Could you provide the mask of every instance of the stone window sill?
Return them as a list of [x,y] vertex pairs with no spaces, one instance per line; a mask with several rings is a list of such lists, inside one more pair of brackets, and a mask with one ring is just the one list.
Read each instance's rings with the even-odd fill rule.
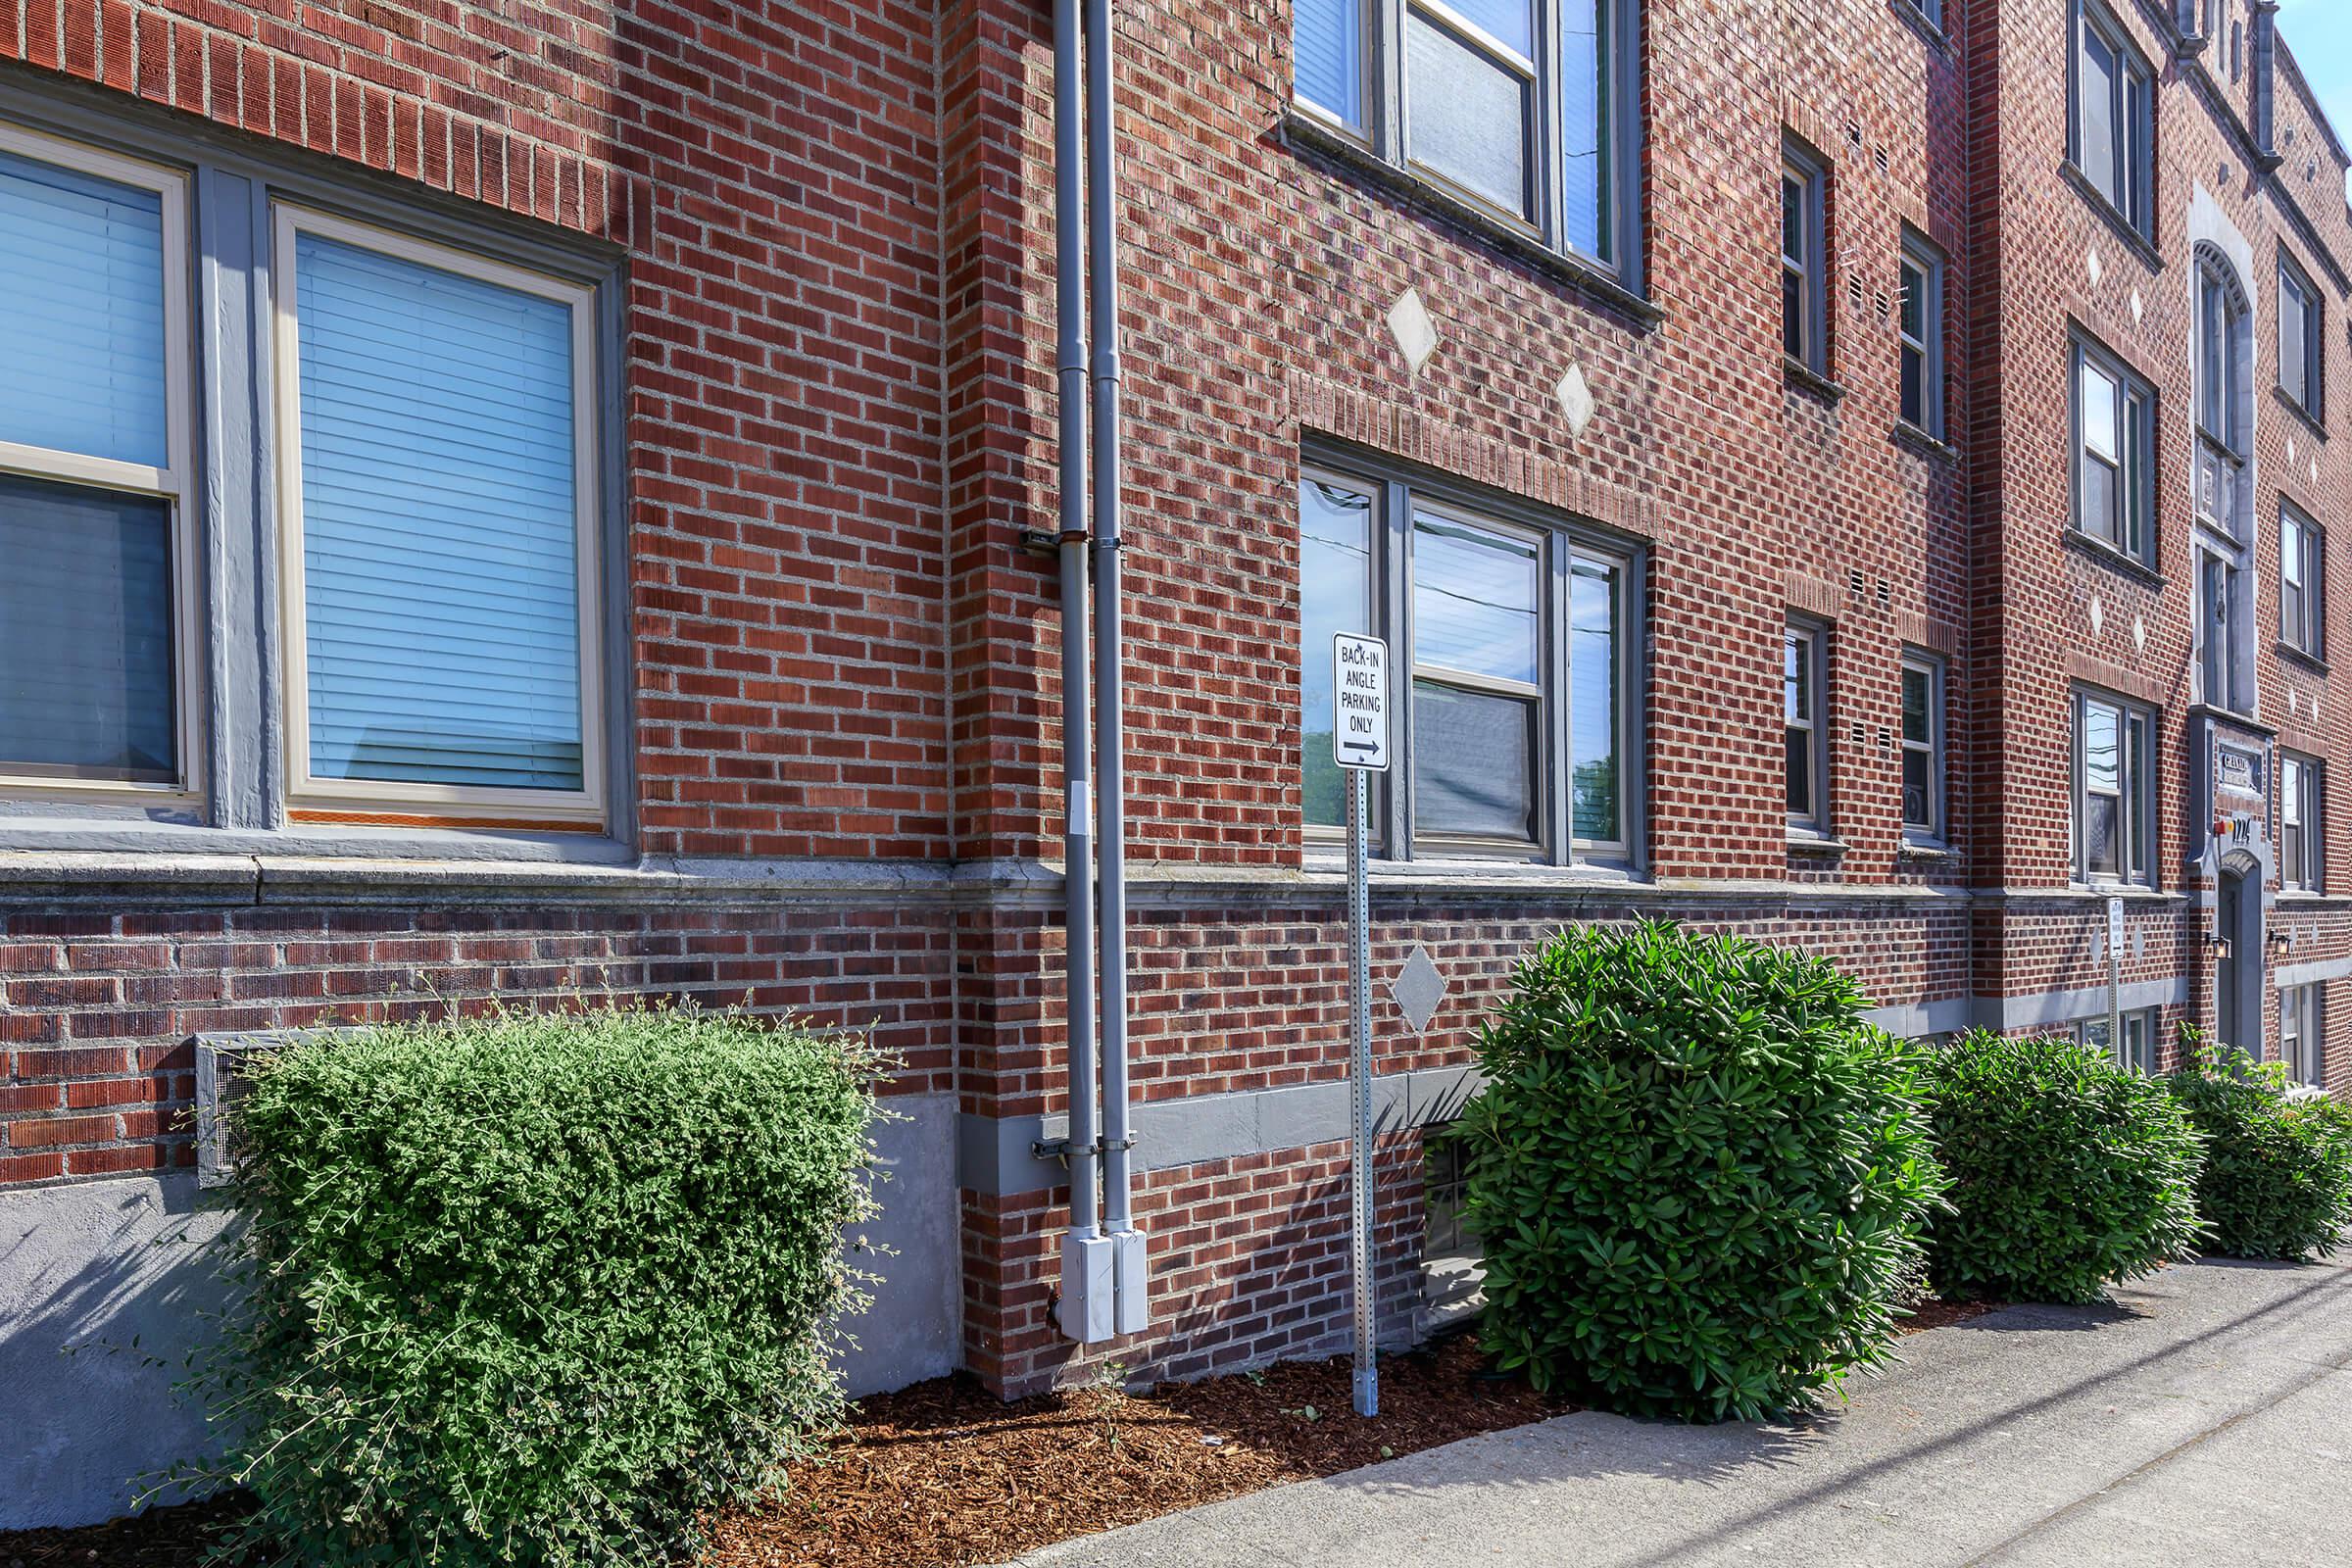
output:
[[1846,396],[1847,387],[1813,368],[1797,358],[1784,352],[1784,368],[1787,379],[1794,388],[1824,400],[1834,406]]
[[1957,461],[1959,452],[1945,440],[1907,420],[1898,419],[1891,427],[1890,433],[1897,442],[1923,454],[1948,462]]
[[2325,658],[2284,640],[2275,642],[2275,652],[2285,662],[2324,677],[2331,675],[2331,666]]
[[1553,281],[1573,288],[1647,328],[1665,319],[1664,310],[1603,269],[1551,247],[1434,184],[1390,162],[1311,117],[1292,109],[1276,126],[1276,139],[1295,154],[1334,170],[1352,182],[1393,196]]
[[2273,385],[2272,391],[2274,399],[2314,436],[2323,443],[2328,441],[2328,430],[2320,416],[2299,402],[2281,386]]
[[2094,213],[2123,244],[2153,271],[2161,272],[2167,267],[2163,255],[2149,239],[2132,225],[2130,220],[2082,172],[2069,158],[2060,164],[2061,177],[2079,193]]
[[2157,568],[2104,541],[2087,534],[2070,523],[2064,530],[2063,539],[2067,547],[2102,565],[2133,578],[2153,589],[2162,591],[2169,581]]

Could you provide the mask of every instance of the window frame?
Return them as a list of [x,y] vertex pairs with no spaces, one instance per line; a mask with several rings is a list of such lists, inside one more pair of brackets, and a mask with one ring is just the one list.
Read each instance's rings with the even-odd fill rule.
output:
[[[1785,134],[1781,169],[1783,314],[1782,348],[1788,361],[1813,375],[1827,379],[1832,374],[1829,318],[1831,293],[1828,276],[1828,214],[1830,163],[1789,134]],[[1794,185],[1800,210],[1800,238],[1810,254],[1804,258],[1791,258],[1786,244],[1788,192]],[[1788,283],[1792,277],[1797,284],[1799,351],[1789,350],[1787,317]]]
[[[1898,802],[1899,825],[1906,842],[1941,849],[1948,843],[1946,685],[1948,666],[1941,657],[1916,650],[1905,650],[1898,662],[1898,682],[1913,671],[1925,674],[1928,680],[1930,736],[1926,742],[1914,742],[1903,731],[1899,686],[1897,710]],[[1916,751],[1927,756],[1930,775],[1929,822],[1914,824],[1902,810],[1901,762]]]
[[[2158,466],[2156,462],[2157,395],[2154,387],[2124,361],[2079,329],[2070,334],[2068,400],[2070,413],[2070,524],[2077,533],[2144,565],[2156,559],[2156,537]],[[2085,375],[2095,372],[2116,386],[2119,452],[2117,466],[2118,538],[2110,539],[2103,530],[2091,526],[2086,497],[2087,464],[2101,461],[2090,452],[2083,386]]]
[[[2094,1041],[2093,1031],[2106,1031],[2110,1021],[2109,1014],[2099,1013],[2078,1020],[2074,1027],[2077,1043],[2085,1049],[2106,1051],[2110,1060],[2123,1069],[2153,1076],[2158,1068],[2159,1009],[2153,1006],[2122,1009],[2120,1016],[2123,1039],[2107,1041],[2103,1047]],[[2133,1042],[2135,1030],[2138,1036],[2136,1047]]]
[[[2274,762],[2278,773],[2277,842],[2280,890],[2318,894],[2326,890],[2326,832],[2325,765],[2319,759],[2280,749]],[[2288,776],[2294,777],[2299,853],[2290,857],[2287,852],[2288,810]]]
[[[1787,619],[1782,641],[1782,659],[1785,729],[1784,761],[1788,751],[1787,736],[1802,730],[1808,733],[1804,749],[1809,772],[1808,789],[1810,811],[1788,810],[1788,836],[1798,840],[1827,840],[1834,837],[1831,790],[1831,760],[1829,707],[1829,641],[1833,629],[1825,622],[1793,614]],[[1788,652],[1792,644],[1799,648],[1798,660],[1810,688],[1812,713],[1801,720],[1788,714]]]
[[0,797],[196,808],[206,798],[209,740],[206,719],[207,614],[195,433],[193,264],[189,171],[0,120],[0,152],[156,194],[160,205],[160,273],[163,307],[166,439],[164,465],[146,465],[0,440],[0,473],[83,490],[160,500],[170,509],[166,535],[171,552],[173,764],[167,778],[130,777],[100,771],[36,769],[0,760]]
[[[1393,705],[1392,741],[1396,765],[1370,780],[1373,854],[1391,862],[1511,861],[1633,876],[1643,872],[1646,837],[1645,546],[1590,519],[1488,489],[1473,482],[1312,434],[1300,447],[1298,482],[1318,479],[1369,495],[1372,501],[1369,627],[1388,642],[1399,675]],[[1424,510],[1479,527],[1541,540],[1537,812],[1542,828],[1535,843],[1429,833],[1415,827],[1413,784],[1416,673],[1423,667],[1412,634],[1412,536],[1415,519]],[[1619,838],[1599,841],[1576,835],[1574,807],[1573,598],[1577,563],[1601,564],[1613,574],[1616,669],[1612,672]],[[1303,845],[1327,851],[1345,841],[1344,828],[1301,821]],[[1302,657],[1312,657],[1302,604],[1300,600]]]
[[[2324,427],[2326,397],[2326,299],[2300,265],[2281,245],[2278,256],[2278,302],[2274,336],[2278,368],[2277,385],[2286,400],[2314,425]],[[2302,393],[2288,385],[2285,336],[2289,299],[2295,301],[2303,314]]]
[[[2212,709],[2242,716],[2250,714],[2250,703],[2242,701],[2248,681],[2239,660],[2243,618],[2248,615],[2246,570],[2230,551],[2215,547],[2209,539],[2199,538],[2191,549],[2192,650],[2200,703]],[[2218,605],[2212,588],[2219,581]]]
[[2279,1026],[2279,1061],[2290,1081],[2300,1085],[2324,1088],[2326,1078],[2325,987],[2320,981],[2278,987]]
[[[2281,496],[2278,514],[2278,639],[2283,646],[2316,662],[2326,658],[2325,532],[2304,510]],[[2289,601],[2290,528],[2293,533],[2292,555],[2303,581],[2293,589],[2300,606],[2299,625],[2290,624],[2288,616]]]
[[[355,814],[414,816],[432,826],[604,823],[607,800],[601,439],[597,388],[596,288],[391,228],[339,216],[278,196],[270,214],[273,333],[271,391],[276,424],[278,594],[283,678],[280,697],[286,808],[293,820],[337,821]],[[555,302],[569,311],[572,378],[575,598],[583,788],[569,791],[321,778],[311,771],[301,455],[300,307],[295,245],[306,233]]]
[[1407,625],[1417,621],[1411,560],[1425,518],[1535,547],[1536,682],[1481,674],[1423,659],[1417,634],[1409,639],[1399,665],[1408,719],[1403,761],[1409,775],[1414,765],[1412,738],[1423,685],[1532,706],[1536,739],[1532,752],[1533,775],[1528,781],[1529,808],[1537,828],[1529,839],[1430,829],[1419,825],[1417,808],[1412,831],[1415,844],[1441,855],[1489,851],[1507,857],[1548,854],[1551,849],[1547,802],[1553,791],[1566,788],[1566,778],[1554,776],[1557,762],[1552,737],[1555,726],[1565,727],[1564,700],[1544,677],[1552,675],[1550,649],[1563,630],[1551,589],[1553,542],[1540,529],[1488,515],[1480,511],[1424,494],[1411,496],[1406,516],[1405,598]]
[[[1897,409],[1898,420],[1938,441],[1947,440],[1944,376],[1944,302],[1946,263],[1943,253],[1923,235],[1905,225],[1897,272],[1916,271],[1922,279],[1923,298],[1921,323],[1923,337],[1916,341],[1905,332],[1899,302],[1896,315],[1896,332],[1898,347]],[[1916,354],[1921,361],[1922,417],[1912,421],[1902,412],[1902,365],[1905,357]],[[1902,290],[1907,298],[1909,283],[1905,277]]]
[[[2100,0],[2071,0],[2066,159],[2088,192],[2132,233],[2147,244],[2154,244],[2155,69],[2118,17]],[[2116,60],[2116,75],[2110,104],[2116,167],[2110,172],[2116,191],[2111,196],[2085,159],[2084,118],[2088,87],[2085,75],[2086,37],[2094,33]]]
[[[2101,689],[2076,686],[2072,694],[2072,742],[2071,834],[2074,879],[2079,886],[2153,886],[2154,845],[2151,832],[2155,818],[2151,760],[2156,737],[2154,712],[2144,706]],[[2120,779],[2117,792],[2120,869],[2116,872],[2093,871],[2088,862],[2088,758],[2085,744],[2089,709],[2094,705],[2117,712]]]
[[[1595,227],[1600,249],[1590,251],[1569,240],[1560,0],[1530,0],[1533,56],[1525,56],[1496,39],[1445,0],[1348,0],[1357,25],[1356,95],[1364,110],[1359,123],[1299,91],[1298,76],[1298,18],[1294,11],[1291,29],[1293,63],[1288,101],[1293,114],[1409,179],[1637,293],[1642,290],[1642,36],[1640,0],[1595,0],[1595,18],[1603,36],[1595,69],[1601,164]],[[1417,9],[1473,51],[1529,77],[1530,113],[1527,149],[1531,212],[1514,214],[1411,156],[1406,57],[1408,13]]]

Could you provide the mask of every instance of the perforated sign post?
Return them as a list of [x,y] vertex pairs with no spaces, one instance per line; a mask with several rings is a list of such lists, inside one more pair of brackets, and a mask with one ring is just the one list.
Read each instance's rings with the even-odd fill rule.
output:
[[2127,1050],[2122,1024],[2121,994],[2122,952],[2125,936],[2125,903],[2121,897],[2110,897],[2107,902],[2107,930],[2109,1040],[2110,1049],[2125,1066],[2134,1065]]
[[1353,1407],[1366,1418],[1378,1413],[1375,1302],[1371,1241],[1373,1226],[1373,1088],[1371,1067],[1368,876],[1368,773],[1390,768],[1390,654],[1385,640],[1340,633],[1334,640],[1334,759],[1348,778],[1348,837],[1352,1130],[1350,1181],[1354,1348]]

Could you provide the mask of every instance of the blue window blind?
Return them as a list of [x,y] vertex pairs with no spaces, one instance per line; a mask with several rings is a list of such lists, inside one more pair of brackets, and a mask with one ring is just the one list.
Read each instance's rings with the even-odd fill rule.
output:
[[0,475],[0,770],[58,776],[168,781],[174,775],[174,726],[170,504],[162,500]]
[[154,193],[0,151],[0,440],[158,467],[168,464],[162,200]]
[[555,790],[583,788],[571,318],[565,304],[304,232],[296,237],[303,534],[311,770],[316,778]]

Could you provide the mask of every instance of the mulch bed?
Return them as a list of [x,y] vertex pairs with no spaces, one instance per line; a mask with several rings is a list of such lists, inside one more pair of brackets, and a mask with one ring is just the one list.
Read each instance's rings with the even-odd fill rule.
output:
[[1963,1322],[1998,1310],[2003,1303],[1987,1301],[1949,1301],[1931,1299],[1914,1306],[1911,1310],[1913,1315],[1898,1325],[1900,1334],[1907,1335]]
[[1038,1546],[1295,1480],[1330,1475],[1474,1435],[1539,1420],[1571,1407],[1538,1396],[1521,1381],[1490,1378],[1473,1341],[1458,1338],[1424,1351],[1382,1359],[1379,1417],[1360,1419],[1352,1411],[1350,1361],[1299,1362],[1130,1396],[1108,1387],[1082,1387],[1004,1405],[966,1378],[942,1379],[862,1403],[847,1440],[825,1461],[797,1468],[785,1496],[764,1509],[732,1513],[718,1522],[703,1568],[947,1568],[1000,1562]]
[[[1367,1420],[1352,1413],[1350,1361],[1302,1362],[1134,1394],[1101,1383],[1004,1404],[967,1377],[943,1378],[861,1402],[829,1454],[795,1467],[787,1493],[772,1504],[721,1515],[700,1568],[956,1568],[1000,1562],[1043,1545],[1297,1480],[1320,1478],[1574,1408],[1490,1371],[1470,1337],[1381,1361],[1381,1415]],[[0,1568],[200,1568],[214,1527],[235,1520],[244,1504],[234,1497],[166,1508],[82,1529],[0,1533]],[[1905,1334],[1950,1325],[1994,1309],[1994,1303],[1928,1301],[1902,1327]]]

